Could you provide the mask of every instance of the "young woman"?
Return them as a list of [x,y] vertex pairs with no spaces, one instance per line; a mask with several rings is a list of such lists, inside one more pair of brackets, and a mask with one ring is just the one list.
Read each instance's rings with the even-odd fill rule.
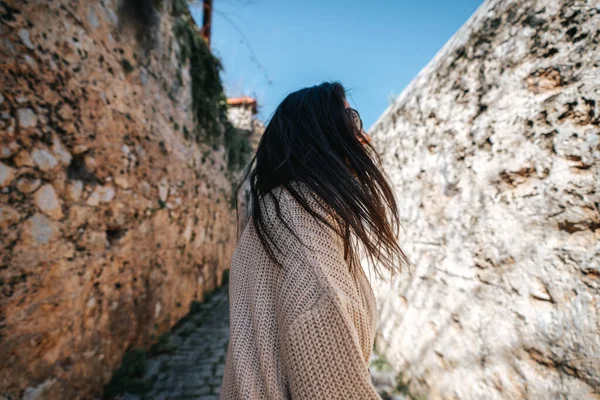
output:
[[233,256],[230,272],[230,334],[224,375],[220,395],[220,400],[263,399],[319,400],[324,399],[380,399],[370,380],[369,361],[375,335],[376,307],[374,295],[359,260],[359,252],[364,252],[380,274],[377,264],[395,274],[408,262],[397,241],[399,221],[394,194],[381,169],[381,163],[364,129],[358,112],[348,105],[343,86],[338,83],[324,83],[290,93],[277,108],[263,135],[245,176],[250,182],[252,213]]

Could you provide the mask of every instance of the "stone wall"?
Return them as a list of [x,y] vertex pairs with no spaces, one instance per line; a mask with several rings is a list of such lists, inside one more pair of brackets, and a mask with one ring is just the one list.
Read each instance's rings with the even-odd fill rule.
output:
[[382,155],[399,200],[404,228],[403,246],[417,268],[390,284],[375,282],[380,314],[378,346],[404,376],[413,393],[428,394],[428,399],[599,399],[600,387],[600,2],[592,0],[489,0],[470,19],[385,112],[370,131]]
[[231,187],[223,147],[186,140],[194,130],[189,65],[180,65],[179,46],[172,33],[171,1],[162,1],[163,12],[156,14],[141,7],[128,14],[114,0],[44,1],[0,1],[0,130],[0,396],[54,399],[91,398],[99,393],[130,346],[146,346],[187,312],[192,299],[202,300],[205,292],[219,286],[235,242],[235,224],[230,206]]
[[[250,157],[256,152],[261,137],[265,128],[262,122],[256,118],[257,111],[255,99],[253,103],[249,104],[236,102],[229,102],[234,103],[228,110],[228,117],[234,126],[248,136],[248,141],[250,145],[251,153]],[[238,236],[242,234],[250,217],[252,204],[250,190],[249,181],[245,180],[241,186],[237,195],[237,209],[238,231]]]

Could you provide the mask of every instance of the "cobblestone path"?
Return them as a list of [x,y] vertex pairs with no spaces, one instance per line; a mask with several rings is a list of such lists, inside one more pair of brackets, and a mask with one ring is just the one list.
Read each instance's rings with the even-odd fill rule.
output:
[[[224,369],[229,331],[228,285],[225,285],[215,291],[205,303],[196,305],[183,324],[172,332],[163,346],[163,353],[150,358],[146,375],[146,380],[153,383],[150,389],[144,395],[125,393],[120,400],[192,400],[218,400]],[[380,359],[373,353],[371,370],[373,381],[383,398],[398,400],[407,398],[402,395],[385,395],[395,388],[394,374],[376,367]]]
[[143,395],[124,394],[121,400],[160,400],[175,399],[214,400],[218,398],[224,369],[229,330],[228,286],[225,285],[215,291],[205,303],[199,304],[187,318],[185,323],[173,331],[165,345],[165,353],[151,358],[149,364],[147,375],[153,383],[151,389]]

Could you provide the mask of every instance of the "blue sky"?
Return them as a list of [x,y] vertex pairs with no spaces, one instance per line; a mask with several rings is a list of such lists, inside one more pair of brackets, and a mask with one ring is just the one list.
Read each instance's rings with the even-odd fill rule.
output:
[[[292,91],[328,80],[339,80],[349,89],[349,102],[360,112],[366,128],[370,127],[390,103],[429,61],[444,44],[481,4],[481,0],[281,0],[214,0],[214,7],[211,48],[224,64],[222,79],[228,96],[250,95],[258,99],[259,117],[265,122],[285,96]],[[202,17],[201,6],[194,6],[191,11],[200,26]]]

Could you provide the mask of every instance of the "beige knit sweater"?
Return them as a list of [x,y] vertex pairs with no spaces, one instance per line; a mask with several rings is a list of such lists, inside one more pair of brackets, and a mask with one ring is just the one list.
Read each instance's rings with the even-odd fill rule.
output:
[[[278,187],[272,191],[278,197],[283,217],[312,251],[302,246],[275,217],[273,201],[264,201],[265,214],[286,256],[281,268],[271,261],[261,244],[251,220],[242,234],[232,260],[229,279],[230,311],[230,335],[220,400],[257,399],[291,399],[295,400],[340,399],[381,399],[372,384],[368,366],[375,333],[376,307],[374,295],[362,267],[356,278],[352,276],[344,259],[342,241],[334,232],[315,221],[285,189]],[[306,186],[298,183],[300,189],[310,194]],[[313,208],[318,206],[316,199],[310,199]]]

